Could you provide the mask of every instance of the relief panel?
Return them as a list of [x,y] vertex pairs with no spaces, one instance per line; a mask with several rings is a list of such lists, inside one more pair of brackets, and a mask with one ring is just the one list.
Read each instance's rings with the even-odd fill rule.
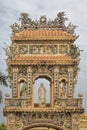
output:
[[19,45],[19,54],[27,54],[28,52],[28,45],[26,45],[22,44],[24,45]]
[[59,45],[59,54],[68,54],[68,45]]
[[48,123],[52,123],[50,124],[56,125],[60,127],[66,127],[64,126],[66,121],[68,122],[68,126],[72,127],[71,126],[71,120],[70,116],[68,120],[68,118],[66,118],[66,114],[64,113],[57,113],[53,112],[55,113],[41,112],[36,112],[28,113],[24,112],[26,113],[17,113],[16,116],[16,124],[15,125],[17,130],[21,128],[26,127],[30,125],[33,125],[35,123],[39,124],[40,123],[44,123],[42,124]]
[[32,54],[56,54],[57,52],[57,45],[49,45],[45,44],[47,45],[39,44],[41,45],[30,45],[29,48],[29,53]]

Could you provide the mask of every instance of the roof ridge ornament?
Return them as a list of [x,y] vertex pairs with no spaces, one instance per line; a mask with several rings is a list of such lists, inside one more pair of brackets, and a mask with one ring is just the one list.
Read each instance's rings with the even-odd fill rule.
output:
[[19,22],[20,21],[22,22],[20,23],[19,24],[15,22],[14,24],[10,26],[12,30],[13,34],[17,33],[25,29],[35,30],[38,29],[38,30],[41,29],[48,29],[55,30],[56,29],[65,31],[77,37],[75,33],[75,28],[78,27],[72,24],[71,25],[71,21],[67,26],[65,23],[67,20],[68,22],[68,18],[65,17],[66,13],[65,15],[65,12],[60,12],[58,13],[56,18],[53,19],[55,20],[47,20],[47,17],[44,15],[39,17],[41,18],[38,20],[32,20],[29,16],[29,14],[25,13],[21,13],[19,18]]

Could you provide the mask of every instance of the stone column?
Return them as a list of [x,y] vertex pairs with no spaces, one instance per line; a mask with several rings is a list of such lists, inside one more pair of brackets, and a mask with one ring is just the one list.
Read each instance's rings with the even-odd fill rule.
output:
[[7,116],[7,130],[16,130],[15,127],[15,117],[14,113],[9,113]]

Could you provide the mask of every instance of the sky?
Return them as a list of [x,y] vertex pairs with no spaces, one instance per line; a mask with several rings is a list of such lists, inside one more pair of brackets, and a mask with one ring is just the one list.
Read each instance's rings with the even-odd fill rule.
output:
[[[11,43],[10,36],[11,36],[11,32],[10,25],[11,25],[15,22],[18,22],[18,19],[20,15],[20,13],[24,12],[28,13],[31,18],[35,20],[40,18],[41,15],[46,15],[48,19],[54,19],[56,16],[58,12],[62,12],[64,11],[69,22],[72,22],[72,24],[77,25],[76,32],[79,36],[79,37],[75,42],[76,45],[82,50],[80,58],[81,58],[80,63],[80,71],[78,75],[78,81],[75,87],[76,87],[75,92],[75,96],[77,96],[80,91],[83,95],[83,104],[85,108],[85,113],[87,113],[87,0],[81,1],[83,0],[41,0],[43,1],[39,0],[0,0],[0,70],[5,73],[6,73],[6,64],[5,60],[6,58],[5,53],[3,49],[4,48]],[[5,88],[2,86],[0,86],[0,88],[3,92],[3,95],[8,92],[11,93],[11,91],[9,88]],[[5,105],[3,104],[1,105],[0,106],[0,118],[1,116],[0,122],[3,122],[5,119],[2,114],[2,107]]]

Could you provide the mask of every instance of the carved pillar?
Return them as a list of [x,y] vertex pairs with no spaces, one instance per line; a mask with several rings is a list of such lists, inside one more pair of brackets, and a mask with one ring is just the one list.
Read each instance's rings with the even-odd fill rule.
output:
[[80,130],[80,125],[79,127],[80,121],[79,123],[80,115],[81,114],[75,113],[73,114],[72,115],[72,130]]
[[66,116],[66,130],[73,130],[72,127],[72,117],[70,113],[67,113]]
[[9,113],[7,116],[7,130],[15,130],[15,117],[14,113]]
[[68,68],[68,75],[69,81],[68,92],[68,96],[71,96],[72,97],[74,92],[73,88],[74,90],[73,86],[74,88],[73,83],[73,68]]

